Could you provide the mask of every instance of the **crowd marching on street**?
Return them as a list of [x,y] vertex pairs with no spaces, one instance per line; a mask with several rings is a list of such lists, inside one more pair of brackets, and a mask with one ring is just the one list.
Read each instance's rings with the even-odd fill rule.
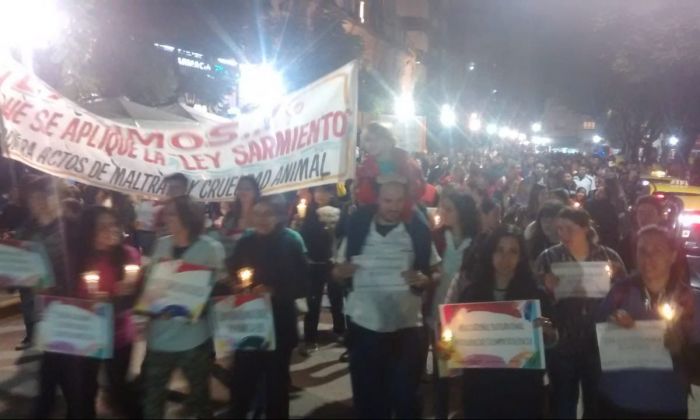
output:
[[[36,346],[39,295],[110,301],[114,306],[113,355],[106,360],[48,351],[42,352],[38,394],[31,417],[51,418],[59,388],[70,418],[95,418],[99,370],[107,372],[107,392],[116,411],[129,418],[164,418],[169,383],[175,370],[181,370],[189,385],[188,401],[196,418],[212,418],[209,378],[216,363],[211,303],[196,320],[185,321],[168,313],[149,317],[133,310],[155,265],[175,259],[211,272],[206,299],[243,293],[271,297],[275,350],[232,350],[232,367],[229,371],[230,405],[226,418],[247,418],[253,412],[266,418],[289,418],[291,360],[295,352],[305,358],[318,349],[318,332],[323,296],[329,297],[333,335],[348,350],[340,360],[349,366],[355,416],[365,418],[448,418],[455,405],[461,418],[576,418],[580,399],[584,418],[687,418],[690,387],[700,381],[700,295],[692,288],[688,264],[671,216],[661,199],[644,191],[641,176],[656,168],[657,162],[627,163],[605,155],[564,154],[502,147],[413,155],[398,148],[390,130],[376,122],[362,128],[358,146],[362,150],[354,179],[284,194],[264,195],[254,177],[240,177],[233,202],[197,203],[187,195],[191,180],[180,172],[168,176],[167,199],[156,201],[61,180],[12,162],[12,182],[0,182],[0,233],[3,239],[41,243],[51,267],[54,282],[47,287],[18,288],[26,334],[17,351]],[[537,368],[517,369],[506,366],[457,369],[443,367],[456,348],[441,316],[441,305],[536,300],[540,313],[531,320],[535,330],[541,330],[545,364]],[[603,322],[625,330],[650,320],[668,320],[662,344],[672,360],[672,369],[603,370],[596,331]],[[562,263],[604,262],[611,284],[606,296],[558,297]],[[146,341],[146,355],[138,378],[127,377],[135,342]],[[433,408],[424,409],[420,384],[430,363]],[[97,273],[97,285],[89,284],[84,273]],[[308,308],[302,318],[297,308],[301,298]],[[672,305],[673,316],[664,318],[663,305]]]

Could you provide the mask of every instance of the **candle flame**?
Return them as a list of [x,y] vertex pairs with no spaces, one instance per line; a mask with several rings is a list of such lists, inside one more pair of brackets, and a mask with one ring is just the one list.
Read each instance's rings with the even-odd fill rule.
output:
[[254,274],[254,270],[251,268],[243,268],[238,271],[238,276],[241,283],[242,284],[247,286],[248,285],[252,282],[252,279]]
[[440,214],[439,216],[437,213],[434,217],[434,223],[436,226],[440,224],[441,220]]
[[441,340],[444,342],[451,342],[453,339],[453,332],[448,328],[444,328],[441,335]]
[[664,303],[664,304],[660,306],[659,311],[660,315],[665,319],[669,321],[673,320],[675,316],[675,311],[673,307],[668,303]]
[[125,272],[131,274],[138,273],[140,269],[140,266],[135,264],[129,264],[124,267]]
[[95,283],[99,281],[100,279],[100,275],[95,272],[87,272],[82,275],[84,281],[85,281],[89,283]]

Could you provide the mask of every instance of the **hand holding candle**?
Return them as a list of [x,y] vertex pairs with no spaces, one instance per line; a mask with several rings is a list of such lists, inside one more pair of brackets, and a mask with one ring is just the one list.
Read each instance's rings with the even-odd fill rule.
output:
[[302,198],[297,206],[297,213],[300,218],[303,219],[306,217],[307,209],[307,200]]
[[88,293],[93,295],[99,293],[99,283],[100,277],[97,271],[90,271],[83,273],[82,277],[87,289]]
[[237,272],[239,283],[243,288],[247,288],[251,286],[253,281],[254,269],[245,267],[241,269]]

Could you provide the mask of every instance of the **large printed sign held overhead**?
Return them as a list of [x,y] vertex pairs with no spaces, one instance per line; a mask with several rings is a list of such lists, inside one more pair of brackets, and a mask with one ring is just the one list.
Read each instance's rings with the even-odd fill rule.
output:
[[190,195],[199,201],[226,201],[232,199],[238,180],[243,175],[255,175],[265,193],[278,193],[319,185],[343,181],[354,176],[354,157],[357,128],[357,77],[355,64],[351,63],[296,92],[289,94],[273,107],[252,112],[221,123],[187,123],[149,122],[146,127],[128,125],[103,118],[89,112],[62,96],[13,60],[0,56],[0,108],[7,132],[1,144],[4,155],[52,175],[72,179],[106,189],[155,197],[165,195],[164,177],[175,172],[185,173],[191,180]]

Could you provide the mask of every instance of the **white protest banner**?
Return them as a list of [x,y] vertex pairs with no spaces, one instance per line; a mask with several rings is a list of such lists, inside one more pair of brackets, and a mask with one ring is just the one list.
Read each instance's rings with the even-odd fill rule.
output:
[[233,350],[257,350],[274,351],[276,345],[272,306],[269,295],[238,294],[216,299],[213,307],[214,321],[214,334],[215,350],[218,357],[228,357]]
[[277,193],[342,181],[354,176],[357,109],[357,67],[352,62],[302,89],[286,96],[275,105],[236,117],[227,122],[151,122],[145,127],[136,127],[100,117],[87,111],[62,96],[13,60],[0,55],[0,108],[7,134],[0,145],[6,156],[53,175],[112,190],[154,197],[164,197],[166,186],[162,178],[177,171],[191,178],[190,195],[197,201],[231,201],[238,181],[242,175],[254,175],[265,193]]
[[44,287],[53,285],[53,275],[48,258],[42,246],[37,243],[22,241],[4,240],[0,242],[0,287],[33,287],[40,284]]
[[[533,321],[541,316],[539,300],[527,300],[525,301],[510,301],[454,304],[440,305],[441,324],[443,329],[441,336],[447,336],[451,339],[445,343],[452,348],[447,365],[449,369],[472,368],[486,368],[545,369],[545,362],[542,329],[534,327]],[[445,334],[445,330],[449,330],[449,334]]]
[[39,349],[43,351],[67,354],[102,359],[111,359],[113,354],[113,342],[114,330],[113,305],[109,303],[69,298],[49,296],[40,296],[38,300],[41,317],[37,331],[37,344]]
[[207,302],[213,286],[212,281],[212,271],[207,267],[185,263],[181,260],[170,260],[156,263],[147,275],[145,288],[134,309],[135,312],[156,315],[166,314],[172,317],[179,317],[194,321],[199,318]]
[[575,298],[604,298],[610,290],[611,280],[611,269],[608,262],[600,261],[595,262],[574,262],[554,263],[551,268],[553,274],[559,278],[559,283],[554,291],[556,299]]
[[608,322],[596,324],[596,330],[602,371],[613,371],[639,369],[672,370],[673,366],[670,354],[664,345],[664,336],[666,329],[666,322],[658,320],[636,321],[634,327],[627,329]]

